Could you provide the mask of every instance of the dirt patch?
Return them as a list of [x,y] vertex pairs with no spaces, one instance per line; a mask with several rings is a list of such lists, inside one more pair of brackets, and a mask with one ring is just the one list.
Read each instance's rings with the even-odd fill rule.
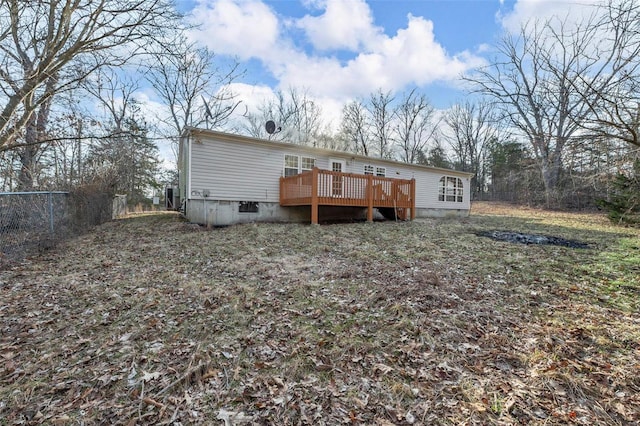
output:
[[478,232],[476,235],[490,238],[497,241],[502,241],[523,244],[527,244],[550,245],[584,249],[590,248],[589,244],[578,241],[566,239],[560,237],[544,235],[530,234],[507,231],[501,231],[494,230]]

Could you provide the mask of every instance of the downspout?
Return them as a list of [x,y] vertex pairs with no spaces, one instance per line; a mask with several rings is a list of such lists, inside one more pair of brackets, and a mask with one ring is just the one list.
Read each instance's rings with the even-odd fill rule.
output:
[[191,196],[191,181],[192,173],[191,169],[192,163],[191,158],[192,154],[191,143],[191,130],[187,134],[186,138],[187,152],[185,162],[186,160],[186,168],[188,169],[186,187],[186,195],[190,200]]

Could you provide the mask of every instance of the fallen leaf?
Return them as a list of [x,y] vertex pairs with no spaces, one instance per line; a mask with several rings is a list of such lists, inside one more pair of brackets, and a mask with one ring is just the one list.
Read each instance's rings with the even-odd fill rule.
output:
[[374,371],[379,371],[383,374],[386,374],[392,371],[393,371],[393,367],[380,363],[376,363],[378,364],[374,364]]
[[59,416],[51,420],[51,423],[55,425],[63,425],[71,421],[71,419],[68,415],[64,414],[66,415]]
[[143,375],[141,379],[144,382],[148,382],[152,380],[158,379],[161,375],[161,373],[159,372],[155,372],[151,373],[149,372],[145,372],[143,369]]
[[241,410],[240,412],[234,411],[228,411],[224,409],[220,409],[217,415],[216,419],[224,421],[224,426],[233,426],[237,425],[246,424],[252,421],[254,417],[247,416]]

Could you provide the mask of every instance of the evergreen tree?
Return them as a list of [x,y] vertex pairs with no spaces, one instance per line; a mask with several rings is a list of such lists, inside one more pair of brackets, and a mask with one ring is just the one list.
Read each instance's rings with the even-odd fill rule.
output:
[[420,151],[418,155],[418,159],[417,163],[426,165],[434,167],[445,168],[452,168],[452,165],[448,158],[446,153],[443,147],[437,142],[436,145],[430,149],[429,149],[427,154],[425,155],[424,151]]
[[149,138],[145,122],[134,115],[126,117],[120,125],[120,129],[114,129],[112,136],[101,140],[91,148],[88,161],[92,168],[93,173],[102,175],[103,179],[108,180],[113,193],[127,195],[128,204],[132,205],[148,202],[152,191],[160,187],[156,177],[159,175],[160,163],[157,146]]
[[617,223],[622,223],[634,226],[640,226],[640,160],[635,160],[631,173],[627,174],[620,173],[616,177],[612,184],[613,190],[608,200],[598,200],[598,205],[607,211],[610,220]]

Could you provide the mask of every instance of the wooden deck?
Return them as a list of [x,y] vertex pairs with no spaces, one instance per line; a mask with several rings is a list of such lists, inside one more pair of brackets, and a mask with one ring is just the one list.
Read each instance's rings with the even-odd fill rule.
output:
[[[394,209],[398,217],[415,219],[415,179],[408,180],[347,173],[336,172],[314,168],[313,170],[293,176],[280,178],[280,206],[311,206],[311,223],[318,224],[318,205],[333,206],[366,207],[368,211],[367,217],[368,221],[373,221],[373,208],[383,208]],[[406,215],[409,210],[411,215]]]

